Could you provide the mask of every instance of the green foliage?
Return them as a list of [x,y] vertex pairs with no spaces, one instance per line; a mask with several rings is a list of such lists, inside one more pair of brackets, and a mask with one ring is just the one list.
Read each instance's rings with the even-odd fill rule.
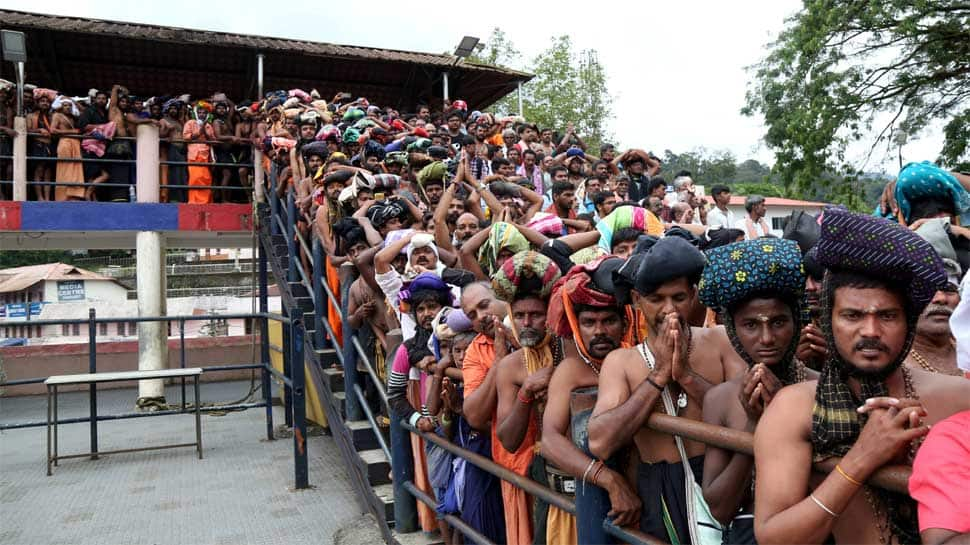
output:
[[788,20],[785,29],[771,46],[767,57],[754,67],[755,77],[742,112],[747,115],[762,115],[768,130],[763,138],[776,155],[775,169],[786,186],[807,190],[822,184],[833,185],[834,193],[851,200],[860,198],[865,183],[854,183],[859,179],[861,166],[847,163],[844,152],[850,143],[860,141],[870,144],[870,154],[883,145],[888,150],[916,137],[934,120],[947,120],[946,139],[938,161],[952,167],[968,160],[967,140],[970,135],[970,111],[964,105],[970,94],[970,5],[961,0],[805,0],[802,10]]
[[17,251],[6,251],[0,252],[0,269],[10,268],[33,265],[60,262],[68,262],[71,256],[70,252],[59,250],[19,250]]
[[[471,60],[496,66],[515,67],[534,73],[535,77],[522,87],[524,117],[542,128],[550,128],[562,132],[571,122],[592,151],[596,150],[600,143],[610,140],[612,136],[605,127],[612,116],[612,98],[607,87],[605,69],[599,61],[595,50],[576,51],[569,36],[552,37],[550,47],[535,57],[529,66],[515,66],[521,55],[502,30],[495,28],[487,41],[483,51]],[[518,112],[518,96],[514,93],[505,97],[489,109],[499,114],[514,114]]]

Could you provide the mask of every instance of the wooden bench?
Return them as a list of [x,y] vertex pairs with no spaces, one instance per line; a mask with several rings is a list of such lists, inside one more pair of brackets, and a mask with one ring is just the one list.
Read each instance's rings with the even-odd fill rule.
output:
[[[91,456],[93,459],[102,454],[113,454],[193,446],[197,448],[198,458],[202,459],[202,449],[199,377],[203,371],[202,367],[201,368],[155,370],[51,376],[45,382],[47,389],[47,475],[52,476],[52,466],[57,466],[58,460]],[[110,451],[102,451],[65,455],[58,455],[58,387],[63,385],[92,384],[106,382],[174,378],[183,378],[193,377],[194,381],[196,442],[159,446],[123,449]],[[97,435],[92,431],[92,437]]]

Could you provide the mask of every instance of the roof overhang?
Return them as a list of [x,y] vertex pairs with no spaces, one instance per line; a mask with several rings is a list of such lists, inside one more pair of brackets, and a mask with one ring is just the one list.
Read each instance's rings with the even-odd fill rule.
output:
[[[442,74],[448,72],[450,96],[464,99],[473,109],[483,109],[516,89],[518,83],[532,79],[532,74],[466,62],[452,55],[419,53],[161,26],[0,10],[0,27],[27,33],[27,81],[72,95],[85,96],[89,88],[110,89],[113,84],[121,84],[140,97],[187,93],[202,98],[220,90],[235,100],[257,98],[256,78],[257,54],[264,54],[264,90],[301,88],[307,90],[316,88],[326,100],[343,91],[366,97],[373,103],[407,111],[419,102],[434,104],[442,95]],[[8,65],[0,73],[12,81]]]

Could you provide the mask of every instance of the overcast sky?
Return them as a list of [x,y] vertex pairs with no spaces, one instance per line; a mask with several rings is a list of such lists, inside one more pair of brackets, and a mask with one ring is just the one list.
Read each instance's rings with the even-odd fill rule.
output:
[[[440,2],[431,0],[415,4],[377,0],[343,3],[185,1],[141,2],[110,0],[49,0],[29,7],[41,12],[385,48],[439,53],[453,49],[465,34],[485,39],[494,27],[500,27],[528,60],[549,45],[549,37],[568,33],[577,49],[596,49],[606,70],[616,116],[609,126],[621,146],[643,147],[661,155],[666,148],[680,153],[698,147],[732,151],[740,160],[754,158],[772,164],[772,154],[760,141],[764,131],[760,118],[746,118],[739,113],[750,76],[745,68],[758,62],[765,55],[765,47],[783,28],[785,18],[800,9],[799,1],[726,2],[687,0],[601,4],[608,11],[599,13],[595,2],[549,4],[544,2]],[[904,147],[904,160],[934,159],[941,139],[936,135]],[[895,156],[884,159],[881,153],[868,169],[896,170]],[[24,0],[0,0],[0,8],[25,10]],[[863,157],[863,148],[850,152],[850,158]]]

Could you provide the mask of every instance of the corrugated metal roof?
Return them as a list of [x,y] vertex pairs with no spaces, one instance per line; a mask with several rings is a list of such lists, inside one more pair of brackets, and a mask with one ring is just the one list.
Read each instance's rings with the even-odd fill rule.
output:
[[221,89],[237,99],[254,96],[256,51],[266,54],[266,89],[316,86],[324,94],[346,90],[382,105],[398,106],[393,99],[413,101],[440,94],[440,73],[447,70],[451,75],[451,96],[463,98],[474,108],[482,108],[514,90],[517,83],[532,78],[529,73],[459,61],[451,55],[403,51],[261,36],[5,10],[0,10],[0,27],[26,31],[28,35],[28,73],[33,82],[71,93],[85,93],[89,87],[109,88],[112,83],[124,83],[134,93],[147,96],[187,91],[199,97]]
[[45,264],[4,269],[0,270],[0,293],[6,293],[19,291],[42,281],[49,280],[53,281],[62,280],[103,280],[115,282],[112,279],[87,270],[63,263]]

